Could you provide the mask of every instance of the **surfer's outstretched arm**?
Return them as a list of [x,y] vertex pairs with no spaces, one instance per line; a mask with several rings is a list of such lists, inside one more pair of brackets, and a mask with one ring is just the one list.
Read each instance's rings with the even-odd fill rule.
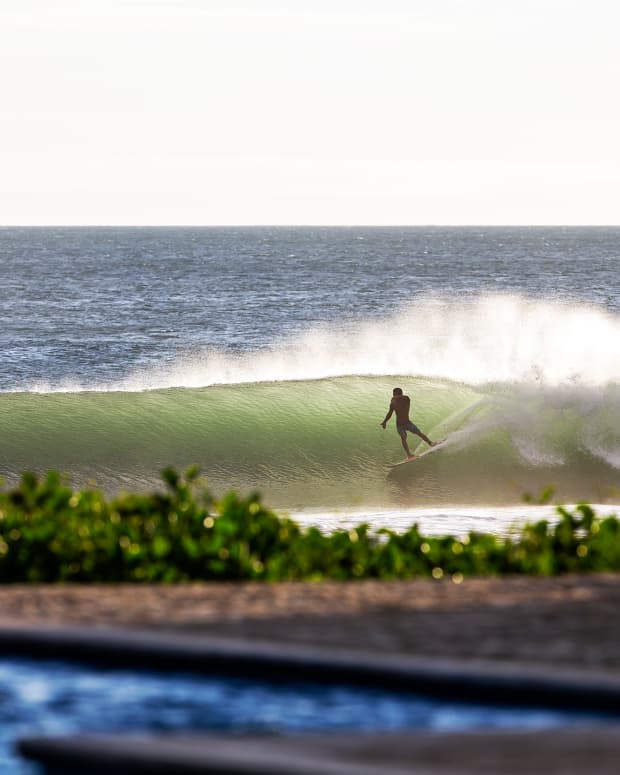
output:
[[380,424],[385,429],[387,423],[391,417],[394,411],[394,407],[391,403],[389,410],[384,419]]

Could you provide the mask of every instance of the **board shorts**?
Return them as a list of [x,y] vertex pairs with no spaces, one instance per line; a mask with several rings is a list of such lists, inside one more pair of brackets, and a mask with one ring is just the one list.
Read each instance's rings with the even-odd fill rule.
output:
[[406,432],[409,431],[416,434],[420,433],[419,429],[413,422],[409,421],[401,425],[397,423],[396,428],[399,435],[406,435]]

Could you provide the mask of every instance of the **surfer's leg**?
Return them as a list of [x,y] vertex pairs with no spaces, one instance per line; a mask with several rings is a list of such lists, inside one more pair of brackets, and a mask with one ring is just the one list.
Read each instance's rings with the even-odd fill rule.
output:
[[408,430],[417,435],[423,440],[431,447],[435,446],[437,442],[434,442],[427,437],[414,423],[410,422],[408,426]]
[[402,432],[398,431],[401,439],[402,445],[404,449],[408,459],[414,458],[415,457],[411,452],[408,446],[406,436],[406,431],[403,430]]
[[422,431],[418,430],[417,435],[425,441],[428,445],[432,447],[436,445],[437,443],[438,442],[431,441]]

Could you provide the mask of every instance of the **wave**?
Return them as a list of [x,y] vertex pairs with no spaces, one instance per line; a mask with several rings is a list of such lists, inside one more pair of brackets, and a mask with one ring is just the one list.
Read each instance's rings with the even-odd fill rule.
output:
[[430,378],[476,385],[504,382],[549,386],[576,385],[603,386],[620,381],[620,315],[578,301],[533,299],[517,295],[487,294],[464,298],[429,296],[420,298],[388,318],[344,321],[316,326],[304,332],[281,338],[262,350],[235,353],[216,349],[187,353],[162,366],[137,369],[116,382],[90,383],[68,378],[56,386],[39,382],[28,387],[32,392],[137,391],[178,387],[199,388],[213,385],[312,380],[346,376],[376,376],[395,375]]
[[[0,471],[12,481],[22,470],[44,471],[52,467],[68,473],[78,487],[91,480],[108,491],[154,488],[162,467],[198,464],[217,494],[233,487],[242,491],[260,490],[271,507],[293,510],[308,508],[387,508],[469,504],[494,505],[519,502],[524,492],[536,493],[553,484],[564,501],[589,500],[599,503],[620,503],[620,386],[614,385],[507,383],[483,384],[406,373],[395,376],[356,376],[162,389],[139,392],[18,393],[0,394]],[[407,466],[389,469],[403,454],[393,423],[385,432],[380,425],[396,383],[412,396],[412,418],[432,438],[449,437],[445,447]]]

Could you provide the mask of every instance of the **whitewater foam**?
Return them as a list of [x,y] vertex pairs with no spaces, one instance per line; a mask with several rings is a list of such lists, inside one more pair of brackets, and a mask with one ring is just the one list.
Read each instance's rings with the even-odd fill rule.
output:
[[[305,527],[314,526],[327,532],[339,529],[349,530],[365,522],[373,531],[386,527],[396,532],[405,532],[415,523],[424,534],[466,536],[470,531],[487,532],[507,536],[521,529],[523,525],[545,520],[553,525],[559,518],[556,505],[521,505],[515,506],[486,508],[482,507],[470,508],[462,506],[434,508],[368,509],[346,509],[329,511],[314,509],[292,512],[290,516]],[[599,518],[618,515],[618,507],[607,504],[592,504]],[[576,504],[569,504],[564,507],[571,511],[576,508]]]
[[357,322],[346,321],[337,327],[317,326],[301,334],[276,342],[268,349],[249,353],[235,354],[212,350],[179,358],[176,362],[161,369],[142,371],[127,378],[121,388],[132,390],[167,387],[199,387],[222,384],[315,379],[359,375],[377,376],[386,375],[412,376],[444,379],[474,385],[503,382],[554,386],[564,384],[605,385],[620,380],[620,316],[584,304],[530,299],[515,295],[487,295],[464,301],[453,298],[425,297],[385,319]]
[[472,386],[503,383],[542,386],[578,385],[600,387],[620,382],[620,315],[584,303],[533,299],[518,295],[489,294],[468,298],[424,296],[385,319],[345,320],[330,326],[322,324],[274,342],[267,348],[239,353],[212,349],[182,354],[166,365],[136,369],[114,382],[93,384],[72,378],[56,384],[38,382],[29,385],[25,392],[52,392],[113,391],[131,392],[178,387],[197,388],[215,385],[314,380],[346,376],[398,376],[446,380]]

